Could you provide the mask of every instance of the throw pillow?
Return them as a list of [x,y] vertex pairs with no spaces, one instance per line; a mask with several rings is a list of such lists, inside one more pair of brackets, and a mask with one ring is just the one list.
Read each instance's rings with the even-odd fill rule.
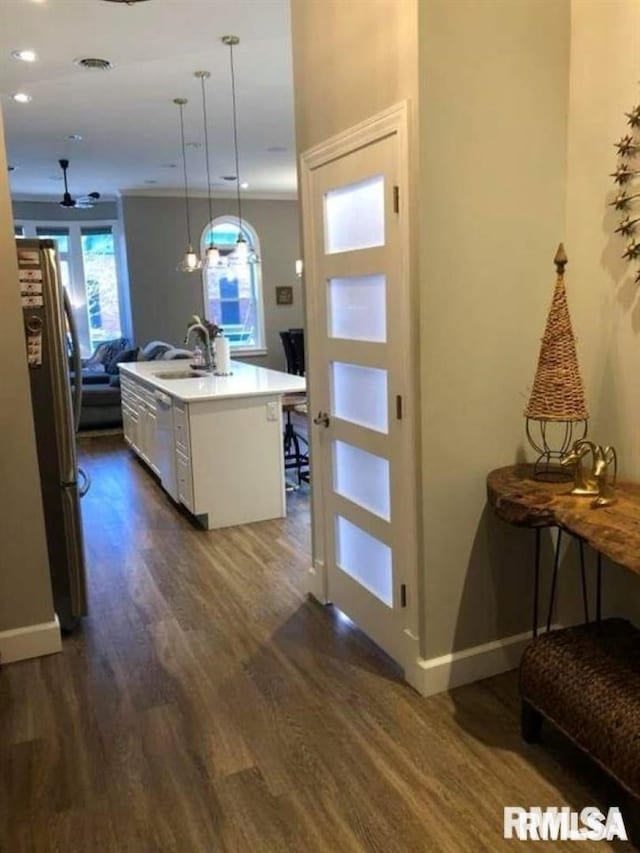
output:
[[148,361],[160,359],[171,347],[166,344],[159,344],[152,348],[147,350],[146,355],[146,360]]
[[110,362],[105,367],[105,372],[110,375],[117,375],[119,371],[117,365],[121,363],[133,362],[137,361],[139,349],[137,348],[122,350],[113,356]]

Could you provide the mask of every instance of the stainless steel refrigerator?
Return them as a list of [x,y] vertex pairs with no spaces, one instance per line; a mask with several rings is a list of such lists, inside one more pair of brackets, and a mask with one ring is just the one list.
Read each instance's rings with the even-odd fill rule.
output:
[[[54,240],[49,239],[20,239],[16,241],[33,410],[53,593],[56,613],[63,630],[72,630],[87,611],[85,564],[80,506],[79,476],[75,436],[81,395],[81,364],[78,338],[70,303],[62,284]],[[69,377],[70,367],[75,369],[76,382],[72,388]]]

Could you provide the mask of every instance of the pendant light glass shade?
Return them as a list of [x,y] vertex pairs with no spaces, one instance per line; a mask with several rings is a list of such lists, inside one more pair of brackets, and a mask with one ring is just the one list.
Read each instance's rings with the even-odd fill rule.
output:
[[231,258],[234,263],[241,264],[246,264],[249,260],[249,255],[250,255],[248,243],[242,234],[239,234],[234,249],[231,254]]
[[222,266],[222,259],[219,251],[215,244],[211,243],[206,250],[205,255],[205,261],[208,268],[216,268]]
[[237,122],[237,104],[235,78],[234,55],[233,50],[239,43],[239,38],[234,35],[222,36],[222,43],[229,47],[231,88],[233,119],[233,134],[235,161],[235,172],[238,226],[238,235],[235,247],[228,259],[229,265],[240,264],[255,264],[260,263],[260,259],[255,251],[250,250],[249,245],[243,233],[243,227],[241,196],[241,186],[242,182],[240,173]]
[[202,262],[191,245],[189,245],[183,259],[177,266],[177,270],[183,272],[194,272],[202,268]]
[[183,98],[175,98],[174,103],[179,107],[180,115],[180,128],[184,186],[186,230],[187,234],[187,247],[183,258],[176,267],[177,271],[184,272],[193,272],[201,268],[202,264],[198,256],[192,247],[191,232],[190,209],[188,191],[188,187],[184,125],[183,110],[188,101]]

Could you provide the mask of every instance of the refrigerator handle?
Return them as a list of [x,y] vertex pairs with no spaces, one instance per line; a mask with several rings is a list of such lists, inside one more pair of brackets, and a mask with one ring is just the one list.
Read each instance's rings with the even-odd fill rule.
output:
[[74,428],[77,433],[79,428],[82,399],[82,367],[81,354],[77,327],[73,313],[69,295],[63,287],[64,310],[66,315],[72,342],[72,353],[74,377],[73,388],[73,412]]

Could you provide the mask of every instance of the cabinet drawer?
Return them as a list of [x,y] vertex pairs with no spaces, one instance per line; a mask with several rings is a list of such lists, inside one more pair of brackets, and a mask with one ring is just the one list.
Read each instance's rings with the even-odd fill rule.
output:
[[186,457],[190,457],[189,425],[186,410],[174,405],[174,431],[176,446],[179,451]]
[[193,499],[193,487],[191,467],[191,461],[180,452],[176,452],[176,470],[178,490],[178,498],[190,511],[194,512]]

